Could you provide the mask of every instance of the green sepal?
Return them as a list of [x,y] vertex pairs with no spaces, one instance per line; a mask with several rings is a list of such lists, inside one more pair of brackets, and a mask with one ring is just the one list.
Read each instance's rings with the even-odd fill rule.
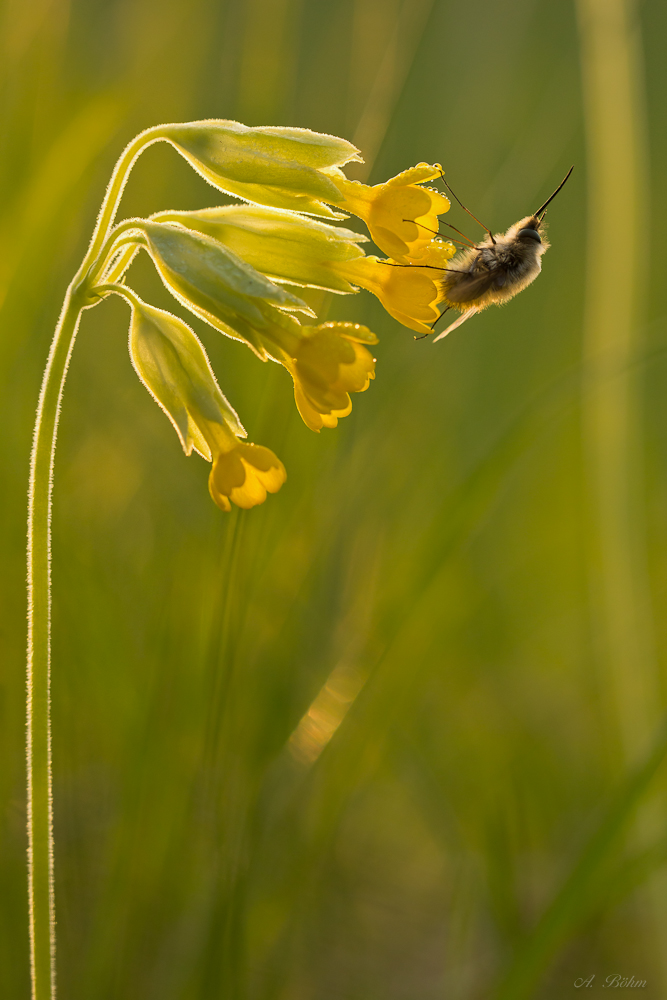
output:
[[157,214],[155,218],[175,222],[204,234],[223,244],[259,271],[279,280],[340,293],[352,293],[357,289],[344,277],[336,272],[335,263],[353,260],[365,256],[357,244],[367,241],[367,237],[343,228],[331,226],[317,220],[281,210],[261,206],[245,205],[232,205],[188,212],[171,211]]
[[303,312],[310,316],[316,315],[303,301],[277,285],[218,242],[206,236],[175,225],[146,221],[143,226],[149,252],[164,283],[176,298],[196,315],[230,337],[243,340],[262,358],[266,357],[260,335],[275,327],[289,327],[289,318],[282,310]]
[[341,138],[304,129],[267,126],[249,127],[234,121],[212,119],[201,121],[163,126],[161,133],[209,183],[227,193],[255,203],[333,218],[345,217],[331,210],[325,202],[341,203],[342,197],[339,190],[326,173],[348,162],[361,159],[359,152],[352,144]]
[[187,456],[194,449],[206,459],[211,460],[211,451],[204,432],[208,427],[224,424],[238,437],[247,436],[238,416],[221,392],[203,346],[193,331],[181,320],[168,312],[148,305],[131,292],[132,315],[129,336],[129,349],[133,365],[140,379],[171,421]]

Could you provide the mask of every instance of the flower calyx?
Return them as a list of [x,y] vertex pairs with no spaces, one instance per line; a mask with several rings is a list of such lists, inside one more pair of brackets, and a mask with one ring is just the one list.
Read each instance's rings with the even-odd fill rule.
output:
[[306,129],[270,126],[250,127],[234,121],[219,119],[161,126],[160,137],[170,142],[201,176],[218,189],[250,202],[332,218],[342,218],[327,203],[337,204],[342,196],[328,173],[352,161],[361,161],[359,150],[346,140]]

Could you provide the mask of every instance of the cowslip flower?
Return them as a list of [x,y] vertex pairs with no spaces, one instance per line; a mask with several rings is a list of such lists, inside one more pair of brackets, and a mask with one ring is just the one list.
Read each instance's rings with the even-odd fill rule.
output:
[[[239,262],[275,272],[284,280],[342,291],[356,291],[349,279],[361,278],[370,286],[374,285],[366,271],[345,273],[346,266],[367,261],[357,243],[365,238],[317,221],[270,208],[229,206],[192,213],[164,212],[144,231],[150,239],[150,251],[167,286],[181,298],[187,288],[186,306],[226,333],[229,323],[239,330],[239,319],[224,313],[224,325],[220,305],[213,305],[208,264],[203,276],[199,257],[196,269],[182,263],[175,269],[172,259],[175,255],[171,244],[206,248],[206,260],[218,264],[214,274],[216,294],[220,300],[221,267],[228,282],[230,264],[236,257],[233,250],[243,254]],[[293,378],[296,405],[306,425],[314,431],[336,427],[338,420],[352,412],[350,393],[365,391],[374,375],[375,360],[365,345],[374,345],[378,340],[367,328],[352,323],[328,323],[316,327],[302,326],[294,317],[269,304],[252,300],[250,313],[246,303],[237,306],[249,324],[243,327],[244,338],[262,358],[270,357],[284,366]],[[278,286],[268,283],[276,306],[300,308],[302,301],[292,295],[281,301]],[[214,251],[223,240],[221,264]],[[236,294],[247,297],[249,290],[243,285]],[[196,231],[183,228],[184,222],[197,227]],[[257,291],[267,293],[260,283]]]
[[[436,240],[439,215],[450,208],[447,197],[423,185],[442,171],[424,162],[375,187],[349,181],[341,168],[360,157],[357,149],[346,140],[300,128],[250,127],[229,120],[212,120],[149,127],[128,144],[114,167],[86,254],[68,287],[54,335],[37,408],[30,474],[28,548],[29,611],[28,732],[29,791],[28,824],[30,927],[33,994],[47,994],[55,982],[54,955],[55,936],[49,698],[50,506],[58,418],[68,365],[83,311],[97,306],[112,293],[122,296],[131,305],[130,350],[136,373],[175,427],[186,454],[196,451],[212,464],[208,485],[213,500],[223,510],[254,507],[282,487],[286,477],[282,463],[268,448],[245,441],[246,431],[219,388],[205,352],[193,331],[176,316],[145,304],[125,283],[125,275],[140,248],[146,249],[162,281],[177,301],[213,328],[248,345],[261,359],[279,361],[293,378],[296,403],[304,422],[314,431],[332,427],[351,410],[351,393],[365,391],[374,375],[373,333],[357,324],[302,325],[303,317],[315,318],[313,310],[287,286],[317,287],[342,294],[369,289],[395,318],[418,333],[430,333],[443,297],[439,274],[454,251]],[[195,213],[168,213],[153,219],[116,219],[126,182],[139,155],[157,141],[167,141],[211,186],[249,204]],[[386,260],[364,256],[361,236],[307,217],[342,220],[348,212],[363,219]]]
[[[196,451],[213,464],[208,482],[212,497],[222,510],[259,505],[286,481],[284,466],[269,449],[245,441],[246,432],[219,388],[205,352],[193,331],[176,316],[146,304],[125,284],[125,274],[141,247],[147,250],[164,284],[179,302],[212,327],[250,346],[260,358],[278,360],[293,376],[296,401],[305,423],[314,430],[332,426],[351,410],[350,393],[364,391],[374,374],[373,333],[351,323],[304,327],[298,317],[314,317],[313,311],[284,284],[303,284],[345,293],[364,287],[374,292],[396,318],[422,333],[435,316],[440,289],[435,277],[441,265],[422,261],[421,252],[429,248],[438,215],[450,207],[445,196],[422,186],[440,171],[423,163],[375,188],[349,182],[341,168],[361,156],[346,140],[298,128],[249,127],[233,121],[217,120],[158,125],[138,134],[125,148],[114,167],[86,253],[68,287],[46,367],[36,417],[31,462],[28,527],[29,633],[28,706],[28,829],[30,928],[33,995],[48,995],[55,983],[55,912],[53,896],[53,828],[49,698],[51,497],[58,419],[68,366],[83,311],[96,307],[113,292],[131,305],[130,352],[138,376],[174,425],[186,454]],[[139,155],[157,141],[168,141],[211,185],[238,199],[282,211],[282,231],[250,208],[237,206],[233,232],[214,240],[205,230],[174,219],[116,219],[126,182]],[[318,228],[307,215],[340,221],[346,211],[361,217],[389,261],[365,258],[354,233]],[[261,248],[245,238],[254,227],[256,237],[264,224]]]
[[456,251],[451,243],[436,239],[414,249],[413,266],[409,267],[400,262],[365,255],[359,245],[365,238],[346,229],[274,209],[255,206],[225,206],[201,211],[160,213],[156,218],[163,222],[189,227],[223,244],[257,269],[276,280],[343,293],[357,291],[360,286],[375,294],[388,312],[403,324],[420,333],[430,332],[430,326],[438,317],[437,304],[442,298],[438,277]]
[[446,268],[447,262],[456,253],[455,246],[446,242],[436,241],[420,249],[415,263],[405,263],[389,259],[385,260],[370,256],[345,264],[343,272],[350,280],[373,293],[381,302],[387,312],[405,326],[420,334],[430,334],[439,314],[438,304],[444,299],[444,292],[439,277]]
[[450,202],[444,195],[433,189],[421,186],[427,181],[442,176],[442,167],[438,164],[420,163],[383,183],[372,186],[347,179],[339,168],[329,172],[343,199],[337,203],[343,210],[359,217],[366,223],[373,240],[382,251],[397,261],[402,261],[413,255],[433,240],[433,235],[438,233],[438,216],[450,210]]
[[264,502],[267,492],[276,493],[286,479],[285,467],[268,448],[245,442],[246,433],[236,413],[221,392],[203,346],[190,327],[172,314],[148,305],[129,289],[121,285],[109,285],[99,290],[119,294],[127,300],[132,310],[129,337],[129,348],[133,365],[140,379],[174,426],[186,456],[194,450],[213,464],[209,479],[211,497],[222,510],[231,511],[231,503],[246,509]]
[[318,432],[324,427],[331,428],[337,426],[338,420],[351,412],[352,406],[350,392],[364,392],[375,375],[375,359],[367,348],[377,343],[377,338],[370,330],[358,324],[341,322],[328,322],[315,327],[302,327],[299,339],[290,346],[267,348],[271,355],[288,370],[293,380],[296,406],[305,424],[312,430]]
[[[230,231],[240,237],[245,259],[206,233],[185,228],[182,222],[187,213],[163,213],[159,220],[133,220],[123,239],[133,232],[137,245],[147,249],[166,287],[191,312],[231,338],[244,340],[262,360],[272,359],[283,365],[294,379],[296,404],[306,424],[314,430],[336,426],[338,419],[351,411],[350,392],[365,391],[373,374],[375,360],[363,344],[375,344],[378,340],[364,327],[353,324],[329,324],[322,327],[302,326],[292,313],[299,312],[314,315],[304,302],[254,268],[247,259],[285,272],[292,282],[300,265],[306,266],[307,273],[297,272],[303,284],[306,278],[318,278],[340,291],[357,291],[346,278],[327,268],[349,257],[365,259],[357,244],[362,237],[292,213],[258,207],[244,223],[242,215],[214,210],[224,221],[211,222],[206,213],[198,213],[219,236]],[[284,245],[286,266],[278,266]],[[316,254],[317,245],[326,247],[328,253]],[[268,223],[274,228],[272,239],[266,230]]]
[[213,458],[213,465],[209,478],[209,492],[215,503],[224,511],[231,512],[231,502],[244,510],[264,502],[268,493],[276,493],[287,479],[284,466],[271,450],[266,447],[240,441],[223,424],[215,427],[216,437],[216,448]]

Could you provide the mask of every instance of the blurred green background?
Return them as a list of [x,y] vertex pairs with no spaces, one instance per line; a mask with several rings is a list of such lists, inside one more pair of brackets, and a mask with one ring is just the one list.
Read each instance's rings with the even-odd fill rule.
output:
[[[274,449],[288,468],[288,484],[261,508],[224,516],[207,497],[205,463],[184,457],[173,430],[136,379],[126,352],[127,308],[113,300],[85,315],[65,394],[57,459],[54,515],[53,716],[59,984],[67,1000],[554,1000],[578,994],[574,981],[618,975],[646,981],[645,997],[667,996],[665,782],[660,731],[667,650],[667,350],[660,247],[666,212],[666,6],[647,0],[608,32],[595,19],[603,8],[623,10],[621,0],[189,0],[4,0],[1,42],[0,226],[2,559],[0,996],[28,997],[24,779],[24,513],[31,429],[43,365],[64,290],[83,253],[114,160],[136,132],[158,122],[223,116],[254,124],[297,124],[358,142],[375,183],[421,160],[442,162],[458,195],[495,231],[538,207],[574,162],[575,174],[549,212],[551,248],[538,282],[503,310],[488,311],[438,345],[415,340],[365,294],[325,303],[329,316],[364,321],[379,334],[377,379],[338,428],[315,436],[299,421],[286,373],[195,321],[222,386],[255,440]],[[164,144],[138,161],[121,214],[213,205],[222,199]],[[145,260],[136,261],[133,284],[151,302],[178,311]],[[448,219],[477,237],[474,225],[457,208]],[[610,330],[610,364],[598,347]]]

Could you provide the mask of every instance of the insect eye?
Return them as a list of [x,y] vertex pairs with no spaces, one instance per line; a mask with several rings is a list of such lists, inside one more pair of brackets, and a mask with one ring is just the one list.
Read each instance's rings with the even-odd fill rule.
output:
[[532,240],[538,243],[542,243],[540,235],[535,229],[530,228],[526,228],[519,231],[518,238],[525,240]]

